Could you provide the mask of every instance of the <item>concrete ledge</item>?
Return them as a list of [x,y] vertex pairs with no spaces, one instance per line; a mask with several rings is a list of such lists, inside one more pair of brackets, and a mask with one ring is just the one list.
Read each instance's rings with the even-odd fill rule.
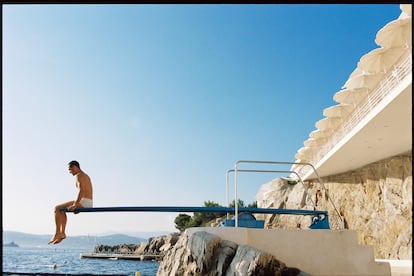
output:
[[242,245],[248,245],[269,253],[290,267],[295,267],[304,272],[314,275],[344,276],[346,275],[359,276],[391,276],[390,262],[376,262],[372,246],[358,245],[357,232],[352,230],[310,230],[288,229],[257,229],[222,227],[198,227],[185,230],[191,233],[200,231],[204,231],[218,236],[224,240],[229,240]]
[[412,260],[400,260],[380,259],[376,259],[377,262],[387,262],[390,264],[391,270],[391,275],[394,276],[411,276],[412,274]]

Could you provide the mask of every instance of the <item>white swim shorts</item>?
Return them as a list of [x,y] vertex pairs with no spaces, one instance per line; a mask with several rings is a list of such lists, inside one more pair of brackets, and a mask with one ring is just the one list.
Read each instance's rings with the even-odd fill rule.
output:
[[81,204],[83,208],[92,208],[93,206],[93,200],[88,198],[82,198],[79,203]]

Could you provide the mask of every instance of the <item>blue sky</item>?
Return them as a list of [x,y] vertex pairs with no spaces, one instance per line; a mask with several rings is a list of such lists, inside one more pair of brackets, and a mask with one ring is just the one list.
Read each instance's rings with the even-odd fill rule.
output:
[[[3,229],[43,234],[54,233],[53,206],[77,197],[73,176],[67,172],[67,163],[74,159],[79,161],[83,170],[89,174],[94,185],[94,206],[129,206],[154,205],[201,206],[207,199],[225,205],[225,172],[241,159],[284,161],[295,161],[295,155],[323,115],[324,108],[334,105],[333,96],[344,84],[362,56],[377,47],[373,39],[380,28],[400,15],[400,5],[3,5]],[[174,231],[174,219],[178,213],[96,213],[70,215],[67,230],[68,235],[93,234],[111,232]],[[240,179],[239,197],[247,203],[253,202],[260,186],[278,175],[242,175]]]

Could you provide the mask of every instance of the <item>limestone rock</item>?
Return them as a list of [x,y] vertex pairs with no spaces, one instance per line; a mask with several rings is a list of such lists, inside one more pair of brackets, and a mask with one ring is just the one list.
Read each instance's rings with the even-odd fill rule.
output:
[[136,244],[122,244],[118,245],[111,246],[107,245],[96,245],[94,248],[93,252],[96,253],[116,254],[132,254],[135,250],[137,246]]
[[221,240],[220,244],[220,248],[213,261],[216,265],[217,276],[218,275],[225,275],[227,269],[232,261],[233,258],[236,253],[238,246],[237,244],[231,241],[225,240]]
[[213,258],[217,250],[220,246],[220,238],[214,235],[204,232],[196,233],[190,236],[188,242],[188,246],[191,252],[194,257],[194,261],[195,261],[198,269],[202,272],[207,271],[212,265]]
[[164,256],[166,251],[173,247],[177,241],[181,233],[170,233],[172,234],[157,237],[149,238],[148,242],[144,242],[139,244],[123,244],[111,246],[107,245],[96,245],[93,251],[94,253],[117,254],[123,254],[146,255],[158,255],[162,258]]
[[203,232],[199,232],[189,236],[183,234],[181,238],[177,242],[174,248],[167,252],[162,262],[160,263],[157,275],[215,275],[208,272],[211,270],[214,254],[216,250],[220,245],[220,238],[211,234]]
[[209,276],[228,275],[279,275],[288,276],[305,275],[299,269],[286,267],[284,263],[277,260],[274,256],[251,247],[237,244],[227,240],[221,240],[218,236],[205,232],[195,232],[190,235],[184,232],[173,248],[169,250],[163,259],[160,263],[157,275],[180,275],[184,276],[191,275],[198,276],[205,275]]
[[256,249],[246,245],[239,245],[236,254],[231,263],[230,266],[225,275],[228,276],[234,275],[235,276],[258,276],[273,275],[277,276],[282,275],[282,272],[285,267],[285,264],[279,261],[269,254]]
[[148,248],[148,243],[140,243],[137,247],[134,252],[134,254],[141,255],[145,253],[147,248]]
[[167,251],[175,245],[175,244],[178,240],[180,236],[180,233],[173,233],[164,237],[164,244],[159,248],[159,252],[162,253],[166,252]]

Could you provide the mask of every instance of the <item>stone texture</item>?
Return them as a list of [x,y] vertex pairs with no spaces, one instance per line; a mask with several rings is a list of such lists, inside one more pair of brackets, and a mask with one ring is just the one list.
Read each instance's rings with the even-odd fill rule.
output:
[[168,252],[160,264],[157,275],[216,275],[213,266],[213,261],[217,250],[220,246],[220,238],[214,235],[204,232],[197,232],[190,236],[183,234],[176,244],[176,246]]
[[286,267],[284,263],[277,260],[274,256],[251,247],[244,245],[238,245],[233,242],[226,240],[221,240],[218,236],[205,232],[195,232],[190,235],[184,232],[173,248],[169,250],[160,263],[157,275],[180,275],[184,276],[191,275],[198,276],[205,275],[209,276],[228,275],[279,275],[287,276],[306,275],[298,269]]
[[248,275],[250,276],[273,275],[277,276],[282,274],[283,269],[286,267],[284,263],[280,262],[271,255],[246,245],[239,245],[236,253],[225,275],[228,276],[244,276]]
[[[269,187],[276,187],[272,191],[267,190],[265,185],[258,191],[258,207],[290,208],[297,209],[309,209],[314,201],[318,210],[329,210],[331,228],[338,229],[342,226],[335,210],[328,200],[327,193],[335,204],[336,208],[344,220],[344,228],[358,231],[360,244],[373,245],[376,258],[393,259],[412,259],[412,155],[404,155],[390,158],[370,164],[357,170],[322,178],[327,190],[324,190],[317,180],[311,180],[305,183],[309,196],[306,200],[306,189],[299,183],[292,186],[280,179],[272,180],[273,185],[265,184]],[[302,216],[272,215],[265,215],[266,227],[271,228],[308,228],[311,223],[311,217]],[[261,205],[259,199],[263,198],[268,207]]]
[[238,246],[237,244],[231,241],[225,240],[221,240],[220,244],[220,248],[218,252],[215,256],[214,262],[216,267],[217,275],[223,275],[225,274],[227,269],[232,261],[232,259],[236,253]]
[[180,233],[170,233],[172,234],[151,238],[146,242],[138,244],[123,244],[111,246],[107,245],[95,245],[93,252],[95,253],[118,254],[148,255],[159,255],[160,258],[162,258],[168,250],[172,248],[178,240]]

